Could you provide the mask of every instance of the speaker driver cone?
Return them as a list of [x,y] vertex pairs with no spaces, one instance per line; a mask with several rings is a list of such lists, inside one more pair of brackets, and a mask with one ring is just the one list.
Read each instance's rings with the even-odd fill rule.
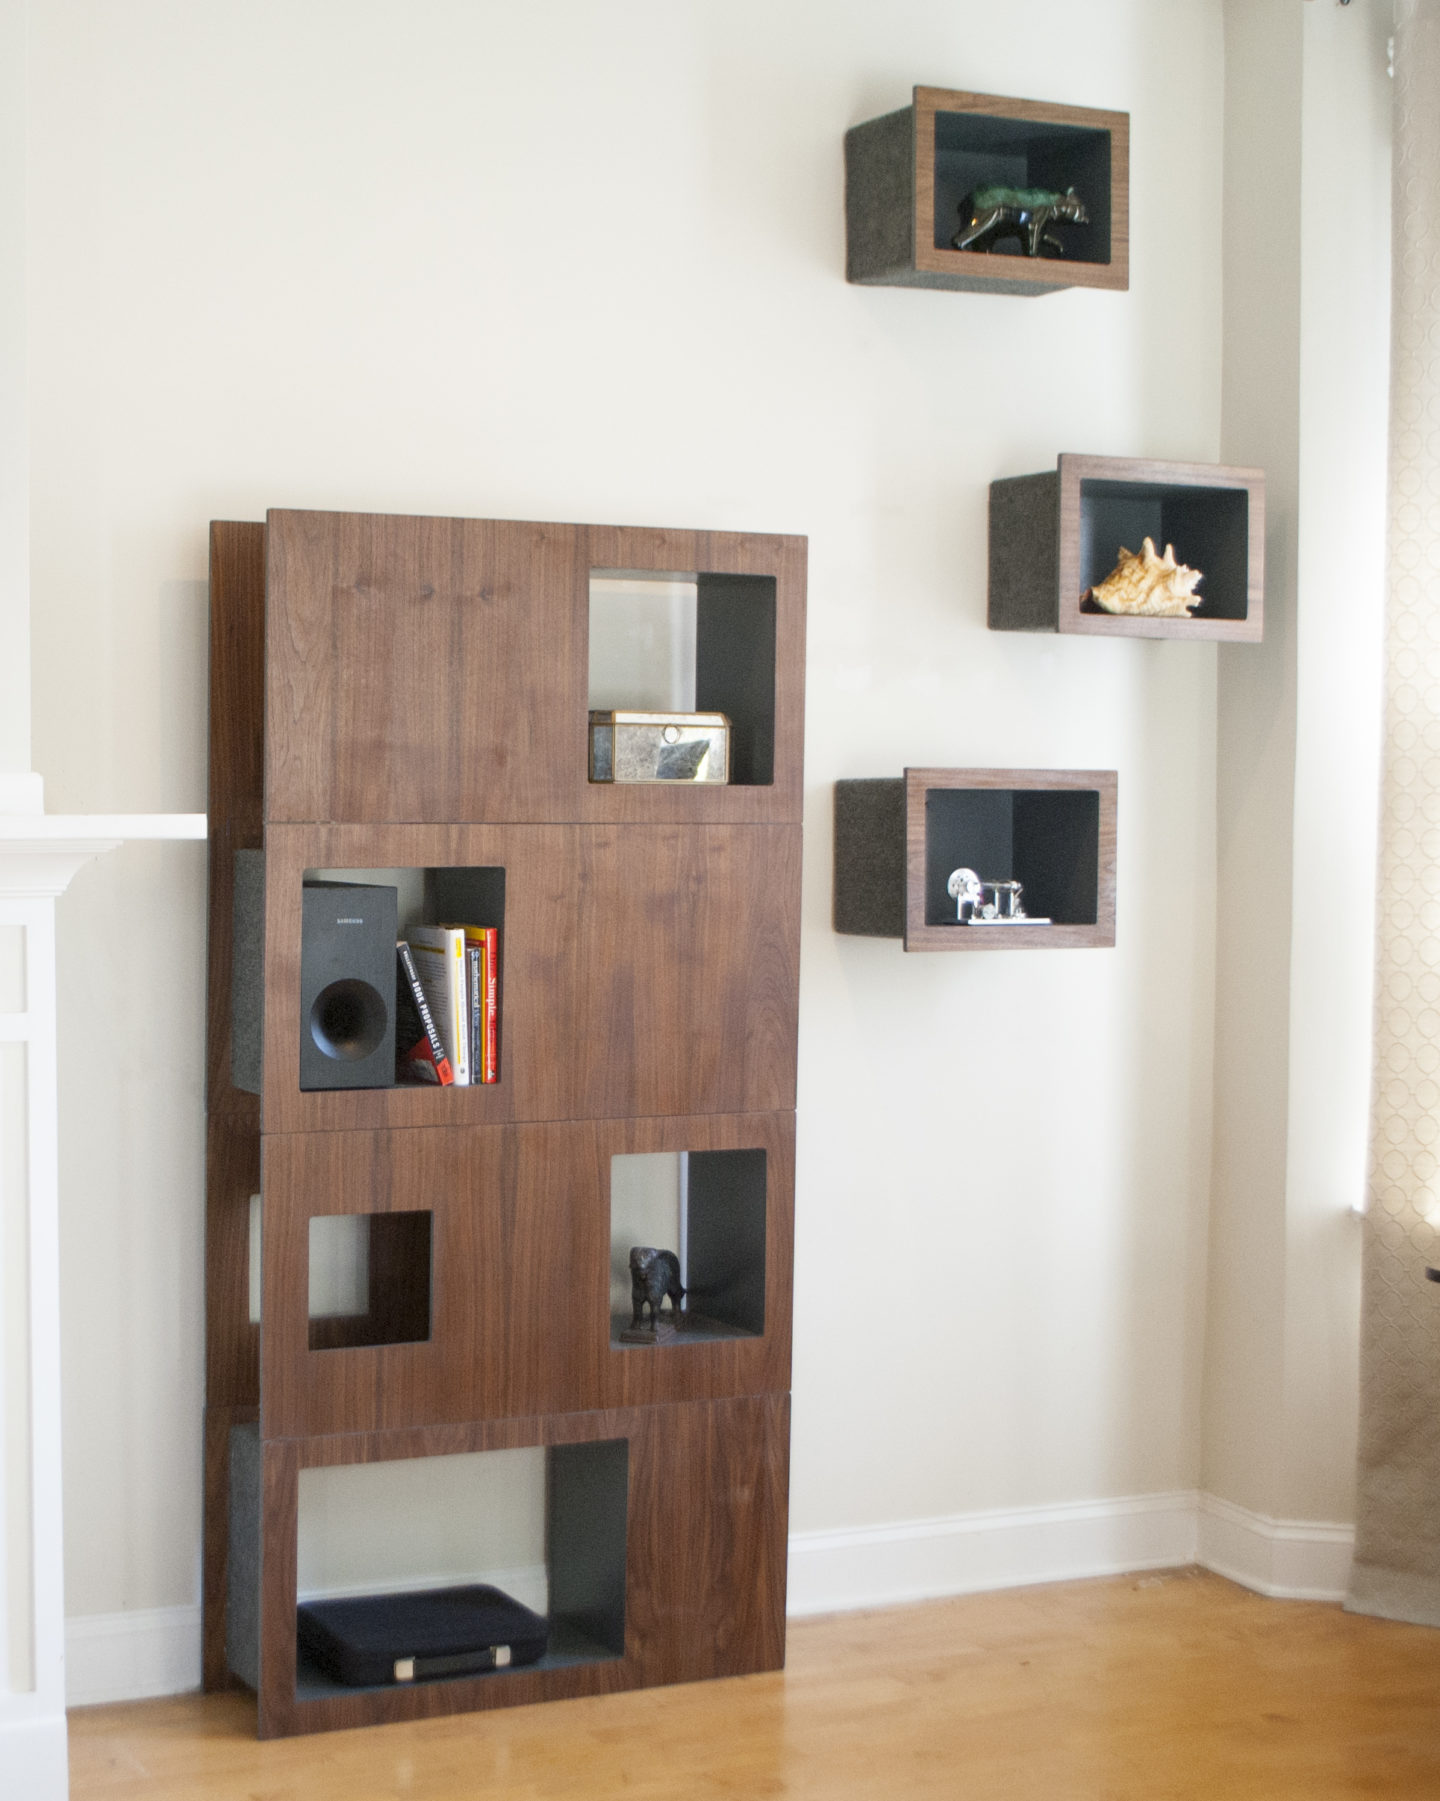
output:
[[347,978],[329,984],[317,995],[310,1012],[310,1033],[317,1048],[328,1057],[339,1060],[358,1060],[373,1055],[387,1034],[388,1012],[385,1002],[373,986],[357,978]]

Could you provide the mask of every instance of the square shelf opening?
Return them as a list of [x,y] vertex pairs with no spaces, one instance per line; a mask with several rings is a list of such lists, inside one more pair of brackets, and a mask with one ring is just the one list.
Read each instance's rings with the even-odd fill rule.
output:
[[[457,1087],[489,1085],[500,1080],[502,1049],[505,871],[501,866],[306,870],[301,958],[301,1089],[393,1087],[429,1082],[434,1066],[427,1051],[425,1029],[396,953],[396,938],[407,940],[436,1030]],[[469,928],[473,933],[454,954],[432,935],[436,928]]]
[[[548,1620],[550,1642],[539,1662],[513,1668],[536,1670],[624,1656],[629,1440],[620,1439],[309,1468],[299,1471],[296,1522],[296,1600],[401,1594],[473,1583],[491,1584]],[[231,1436],[231,1668],[253,1687],[258,1669],[258,1590],[259,1440],[255,1426],[237,1427]],[[342,1685],[298,1653],[297,1700],[364,1691]],[[481,1679],[504,1681],[502,1669]]]
[[[1245,621],[1249,611],[1250,518],[1249,491],[1243,487],[1206,487],[1201,485],[1082,479],[1080,485],[1079,598],[1106,579],[1116,566],[1122,547],[1138,554],[1147,535],[1160,555],[1172,543],[1177,561],[1201,571],[1203,578],[1196,591],[1201,603],[1188,618]],[[1108,616],[1092,599],[1079,600],[1084,613]]]
[[[1062,266],[1068,262],[1107,264],[1111,261],[1111,135],[1108,130],[987,114],[938,110],[935,114],[933,247],[950,251],[960,224],[959,206],[977,187],[995,185],[1016,188],[1043,188],[1062,193],[1072,187],[1085,205],[1087,224],[1060,223],[1053,229],[1064,245],[1063,258],[1044,253],[1041,260]],[[995,240],[989,256],[1026,255],[1019,235]]]
[[664,572],[594,569],[590,572],[587,704],[590,712],[723,713],[729,721],[729,784],[765,787],[774,783],[776,621],[776,578],[708,572]]
[[[308,1236],[308,1340],[311,1351],[429,1340],[431,1323],[433,1215],[428,1211],[374,1214],[331,1214],[310,1216]],[[248,1197],[247,1316],[251,1326],[263,1323],[262,1195]]]
[[1019,881],[1023,886],[1021,901],[1028,916],[1051,919],[1056,926],[1097,924],[1099,896],[1100,797],[1098,790],[1075,789],[1036,790],[987,788],[930,789],[925,795],[925,925],[944,927],[956,919],[956,903],[946,889],[952,871],[968,866],[984,881]]
[[431,1329],[433,1215],[428,1211],[315,1215],[310,1218],[308,1238],[309,1349],[319,1351],[429,1340]]
[[[663,1334],[659,1342],[666,1346],[763,1335],[765,1327],[765,1266],[767,1159],[764,1149],[644,1153],[612,1156],[610,1175],[610,1341],[615,1348],[639,1348],[621,1336],[633,1326],[633,1290],[630,1251],[637,1246],[667,1250],[676,1256],[685,1293],[682,1324],[673,1336]],[[663,1300],[660,1315],[662,1327],[672,1319],[672,1301]],[[647,1305],[642,1316],[647,1327],[652,1315]]]

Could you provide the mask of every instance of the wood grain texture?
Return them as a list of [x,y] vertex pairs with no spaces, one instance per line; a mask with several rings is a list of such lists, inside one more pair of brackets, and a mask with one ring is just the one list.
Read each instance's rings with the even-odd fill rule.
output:
[[[263,1431],[269,1437],[305,1436],[780,1391],[790,1386],[794,1115],[782,1114],[286,1135],[266,1140]],[[639,1152],[759,1149],[766,1153],[765,1324],[763,1336],[620,1349],[610,1345],[610,1182],[612,1157]],[[383,1216],[411,1208],[432,1213],[431,1334],[427,1340],[312,1351],[307,1334],[309,1218],[361,1210]]]
[[[273,822],[799,821],[803,794],[803,670],[806,547],[803,538],[576,525],[276,511],[269,515],[267,654],[267,818]],[[776,580],[775,777],[769,786],[638,788],[588,782],[588,581],[593,567],[761,575]]]
[[[1089,635],[1259,643],[1263,633],[1265,508],[1263,471],[1259,468],[1066,454],[1058,457],[1058,585],[1055,599],[1057,628],[1060,632]],[[1245,567],[1246,612],[1244,618],[1129,618],[1082,609],[1081,598],[1086,585],[1081,572],[1082,482],[1138,483],[1153,487],[1240,492],[1246,496],[1248,527]],[[1186,561],[1183,542],[1176,547],[1179,561]]]
[[261,1191],[261,1135],[229,1115],[210,1118],[207,1127],[205,1279],[206,1289],[206,1388],[207,1406],[255,1407],[259,1397],[259,1327],[249,1320],[249,1246],[250,1196]]
[[[913,243],[916,272],[940,285],[978,291],[1046,293],[1077,286],[1116,290],[1129,289],[1129,114],[922,86],[914,88],[915,152]],[[998,257],[988,253],[939,248],[934,246],[936,113],[967,114],[1040,124],[1072,126],[1110,134],[1110,261],[1103,263],[1060,258]]]
[[[269,1442],[263,1447],[265,1532],[261,1605],[262,1675],[258,1727],[262,1738],[380,1723],[781,1668],[783,1662],[789,1418],[788,1394],[753,1398],[498,1421],[493,1423]],[[299,1469],[528,1446],[591,1443],[615,1438],[629,1440],[625,1655],[586,1663],[301,1700],[296,1695],[296,1529]]]
[[[276,512],[265,527],[215,527],[212,804],[207,1486],[205,1680],[225,1684],[229,1428],[260,1419],[261,1733],[291,1733],[774,1667],[783,1659],[802,781],[805,542],[798,538],[503,522]],[[297,1473],[305,1465],[523,1445],[588,1444],[628,1439],[627,1628],[624,1657],[392,1692],[296,1700],[295,1611]],[[504,870],[500,1082],[492,1086],[299,1092],[300,887],[305,869]],[[763,1149],[767,1175],[763,1241],[752,1198],[744,1219],[765,1264],[763,1333],[623,1351],[610,1343],[609,1171],[615,1154]],[[751,739],[741,760],[755,785],[631,789],[587,782],[589,583],[592,568],[700,573],[704,680],[732,688]],[[265,853],[265,1045],[262,1106],[229,1083],[231,861],[242,847]],[[370,1310],[364,1321],[308,1322],[308,1233],[312,1215],[350,1211],[372,1215]],[[263,1192],[263,1334],[248,1321],[248,1195]],[[412,1215],[430,1215],[429,1337],[416,1337],[425,1302]],[[754,1276],[724,1266],[752,1311],[760,1305]]]
[[259,1112],[255,1097],[238,1091],[229,1080],[233,854],[238,849],[259,849],[263,839],[265,528],[256,524],[216,522],[210,528],[210,619],[208,817],[207,1059],[206,1070],[207,1112],[233,1114],[256,1130]]
[[[904,948],[908,951],[968,951],[1110,947],[1115,944],[1116,879],[1117,775],[1110,771],[906,769],[906,912]],[[926,924],[927,793],[947,789],[1011,790],[1020,793],[1095,792],[1100,797],[1096,852],[1097,919],[1093,925],[1068,924],[979,930]]]
[[[771,1111],[794,1107],[798,987],[801,834],[799,826],[272,827],[267,832],[264,1124],[266,1132],[572,1118]],[[500,1083],[487,1086],[301,1092],[298,1085],[301,880],[305,868],[443,867],[504,866],[506,873]]]
[[870,778],[835,783],[832,923],[837,934],[903,938],[905,927],[906,817],[905,786],[902,778]]
[[80,1801],[250,1801],[257,1796],[314,1801],[475,1801],[672,1801],[680,1776],[705,1795],[867,1801],[895,1792],[916,1801],[1429,1801],[1440,1791],[1440,1632],[1346,1613],[1333,1604],[1270,1600],[1194,1570],[1041,1586],[791,1622],[784,1673],[507,1712],[480,1719],[440,1719],[326,1740],[255,1744],[253,1702],[236,1696],[186,1697],[74,1711],[70,1717],[71,1794]]

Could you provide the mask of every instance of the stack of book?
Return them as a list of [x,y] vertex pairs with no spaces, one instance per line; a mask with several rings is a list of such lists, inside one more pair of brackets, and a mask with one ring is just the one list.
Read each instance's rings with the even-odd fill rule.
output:
[[397,1078],[458,1086],[495,1083],[498,1078],[498,929],[493,927],[410,925],[396,945],[400,969],[397,1044]]

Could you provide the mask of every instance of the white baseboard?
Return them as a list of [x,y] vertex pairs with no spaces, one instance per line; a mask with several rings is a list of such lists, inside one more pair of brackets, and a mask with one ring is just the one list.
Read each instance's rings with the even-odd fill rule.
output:
[[198,1688],[201,1680],[201,1615],[198,1605],[69,1618],[66,1623],[66,1705],[79,1706],[184,1693]]
[[4,1780],[3,1794],[27,1801],[66,1801],[69,1795],[67,1734],[65,1716],[61,1713],[52,1717],[0,1720],[0,1774]]
[[[1340,1600],[1346,1593],[1354,1533],[1349,1525],[1275,1520],[1210,1495],[1183,1492],[975,1513],[873,1526],[792,1533],[789,1548],[789,1613],[794,1617],[906,1603],[943,1596],[1197,1563],[1262,1594],[1278,1598]],[[67,1703],[72,1706],[154,1697],[194,1690],[200,1682],[200,1612],[195,1606],[73,1618],[66,1623]],[[519,1571],[510,1573],[514,1591],[526,1586]]]
[[790,1538],[788,1612],[793,1616],[884,1606],[942,1596],[1145,1569],[1183,1566],[1196,1560],[1198,1498],[1192,1491],[1023,1509],[991,1511],[844,1530],[795,1533]]
[[1349,1524],[1280,1520],[1259,1514],[1210,1494],[1199,1496],[1198,1560],[1204,1567],[1260,1593],[1274,1598],[1339,1601],[1347,1594],[1354,1542],[1354,1527]]

